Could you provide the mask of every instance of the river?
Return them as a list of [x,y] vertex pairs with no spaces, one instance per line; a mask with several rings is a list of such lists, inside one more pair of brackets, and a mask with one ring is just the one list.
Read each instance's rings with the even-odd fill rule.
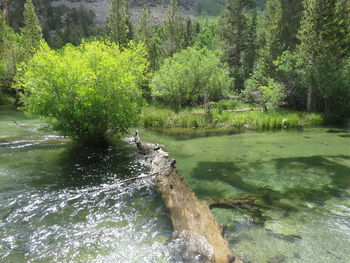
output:
[[[0,262],[125,262],[150,263],[181,262],[176,242],[171,242],[171,225],[165,207],[150,178],[118,186],[118,181],[146,173],[148,169],[135,147],[124,140],[116,140],[116,145],[104,150],[93,150],[79,147],[66,138],[41,129],[40,121],[27,118],[21,113],[10,109],[1,109],[0,117]],[[224,227],[224,235],[235,252],[245,263],[280,262],[330,262],[349,263],[350,249],[350,130],[345,127],[238,133],[231,130],[194,132],[190,130],[140,131],[142,140],[162,143],[177,161],[177,165],[186,182],[201,199],[218,199],[248,194],[256,196],[263,209],[258,211],[249,209],[211,209],[215,216]]]

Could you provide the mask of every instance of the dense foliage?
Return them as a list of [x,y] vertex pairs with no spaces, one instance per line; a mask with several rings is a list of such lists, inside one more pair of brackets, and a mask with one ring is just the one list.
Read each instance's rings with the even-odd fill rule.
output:
[[190,47],[165,60],[164,63],[155,74],[151,83],[152,96],[176,108],[179,108],[190,105],[191,106],[203,104],[206,96],[213,100],[217,100],[225,96],[231,86],[232,81],[229,75],[228,67],[220,64],[220,60],[216,52],[204,49],[198,50],[194,48]]
[[[85,48],[89,46],[92,35],[97,35],[100,40],[109,39],[113,44],[105,44],[109,49],[114,50],[114,43],[125,49],[125,54],[116,47],[118,56],[109,57],[108,63],[118,63],[134,51],[138,54],[128,65],[125,60],[121,70],[136,70],[130,65],[136,61],[144,65],[134,77],[137,81],[131,89],[141,88],[145,100],[162,103],[176,110],[196,106],[204,107],[204,117],[210,115],[210,108],[219,107],[222,113],[225,109],[222,105],[234,105],[240,102],[249,103],[266,111],[288,109],[314,111],[346,119],[350,114],[350,2],[346,0],[226,0],[226,6],[219,17],[200,16],[193,20],[183,8],[191,6],[175,0],[167,1],[167,13],[160,17],[154,1],[146,1],[136,21],[130,14],[126,0],[111,0],[108,8],[107,23],[97,30],[93,12],[82,7],[78,9],[51,5],[51,1],[21,0],[2,8],[8,11],[0,14],[0,93],[11,93],[14,74],[21,82],[15,91],[24,90],[23,102],[28,111],[31,103],[37,108],[35,96],[31,95],[34,81],[29,81],[30,74],[44,74],[42,69],[34,67],[40,63],[47,68],[50,64],[51,75],[60,73],[60,79],[66,79],[68,83],[58,83],[50,80],[57,89],[70,93],[69,87],[79,87],[80,93],[89,95],[90,85],[94,85],[94,89],[101,89],[98,98],[105,91],[97,80],[84,87],[79,70],[97,73],[98,65],[91,63],[91,68],[86,66]],[[203,14],[202,7],[216,15],[225,2],[220,0],[198,0],[197,12]],[[113,133],[109,131],[105,134],[82,131],[76,135],[66,127],[62,128],[54,121],[55,126],[81,140],[95,136],[106,139]],[[99,118],[104,110],[99,100],[89,102],[89,119]],[[79,58],[79,53],[85,61],[80,69],[68,68],[64,71],[61,63]],[[66,46],[61,50],[53,51],[43,44],[40,52],[36,54],[36,49],[43,36],[51,47],[58,48],[68,43],[77,45],[85,41],[81,47]],[[145,48],[142,52],[134,46],[130,50],[127,45],[131,39]],[[56,63],[44,62],[43,50],[56,59]],[[18,70],[21,63],[29,60],[28,71]],[[150,65],[151,77],[144,79],[146,63]],[[117,121],[124,127],[129,126],[122,118]],[[110,130],[107,124],[100,124],[101,129]],[[133,109],[130,113],[135,114],[137,107],[130,102]],[[14,20],[13,13],[21,13],[18,19]],[[71,72],[76,72],[78,76],[70,78]],[[81,106],[74,106],[85,113]],[[92,42],[99,47],[104,44]],[[111,76],[111,83],[117,81]],[[135,118],[128,118],[131,124]]]
[[54,129],[65,135],[69,135],[83,143],[92,144],[105,144],[115,133],[123,133],[132,125],[136,123],[142,100],[139,85],[144,80],[147,63],[144,49],[139,45],[130,44],[130,48],[121,49],[114,43],[96,42],[84,43],[77,47],[69,45],[62,50],[58,51],[51,50],[46,44],[42,42],[40,49],[22,69],[24,73],[19,75],[19,82],[16,87],[24,90],[21,99],[24,108],[27,112],[44,117]]

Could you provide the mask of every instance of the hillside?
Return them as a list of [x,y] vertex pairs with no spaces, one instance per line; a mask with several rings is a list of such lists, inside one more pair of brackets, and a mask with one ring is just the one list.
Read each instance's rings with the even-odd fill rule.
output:
[[[71,9],[74,8],[79,8],[82,6],[87,9],[93,11],[95,14],[95,22],[98,24],[103,24],[106,20],[107,7],[109,0],[75,0],[77,1],[69,0],[59,0],[57,1],[53,1],[52,4],[53,7],[65,6]],[[158,0],[147,0],[148,3],[151,9],[155,23],[160,24],[164,19],[168,5],[168,1]],[[195,15],[196,11],[197,4],[197,0],[179,0],[179,6],[181,6],[186,16],[191,16]],[[130,0],[129,3],[129,7],[132,20],[137,20],[137,18],[140,8],[142,8],[144,1],[138,0]]]

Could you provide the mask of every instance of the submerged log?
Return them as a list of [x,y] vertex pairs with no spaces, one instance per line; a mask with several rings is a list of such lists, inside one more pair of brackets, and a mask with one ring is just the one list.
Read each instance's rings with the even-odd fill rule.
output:
[[261,199],[261,196],[255,195],[245,195],[245,196],[230,198],[225,199],[221,200],[210,200],[206,201],[206,202],[210,208],[215,208],[213,207],[222,208],[238,208],[245,209],[251,211],[263,212],[267,209],[271,209],[271,207],[264,206],[256,203],[257,200]]
[[221,226],[214,218],[210,210],[208,203],[197,199],[193,191],[184,183],[183,179],[178,173],[174,160],[169,159],[168,154],[157,145],[142,143],[138,135],[135,131],[134,140],[139,150],[148,156],[151,167],[150,173],[156,175],[156,183],[164,201],[166,206],[169,210],[174,232],[174,238],[180,240],[179,244],[183,244],[180,248],[183,259],[189,262],[214,263],[242,263],[233,253],[229,247],[227,241],[223,238]]

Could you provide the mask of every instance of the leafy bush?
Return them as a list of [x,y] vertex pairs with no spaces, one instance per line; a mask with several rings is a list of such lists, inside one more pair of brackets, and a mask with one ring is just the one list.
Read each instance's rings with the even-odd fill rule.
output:
[[61,50],[55,51],[50,49],[46,43],[42,43],[40,49],[27,64],[23,65],[16,88],[25,90],[21,97],[24,109],[29,113],[39,115],[47,120],[54,129],[85,144],[106,144],[114,134],[125,132],[131,125],[135,124],[139,113],[142,100],[139,85],[144,80],[147,63],[144,50],[142,46],[131,43],[129,48],[125,48],[121,51],[116,44],[95,41],[75,47],[68,45]]
[[247,101],[259,104],[264,110],[276,109],[283,105],[286,96],[284,92],[284,86],[271,78],[264,79],[263,84],[253,77],[249,79],[245,82],[246,88],[241,96]]
[[283,103],[285,98],[285,94],[283,89],[283,85],[275,81],[271,78],[268,79],[268,84],[265,86],[261,86],[260,85],[259,90],[261,94],[260,99],[260,103],[265,110],[272,109],[276,109],[280,107]]
[[152,96],[157,99],[168,104],[170,106],[178,109],[187,106],[203,104],[205,93],[207,90],[210,100],[217,100],[223,97],[232,85],[232,80],[229,76],[229,70],[226,65],[222,65],[216,52],[204,49],[200,50],[190,47],[165,60],[164,64],[161,67],[155,74],[151,83]]

